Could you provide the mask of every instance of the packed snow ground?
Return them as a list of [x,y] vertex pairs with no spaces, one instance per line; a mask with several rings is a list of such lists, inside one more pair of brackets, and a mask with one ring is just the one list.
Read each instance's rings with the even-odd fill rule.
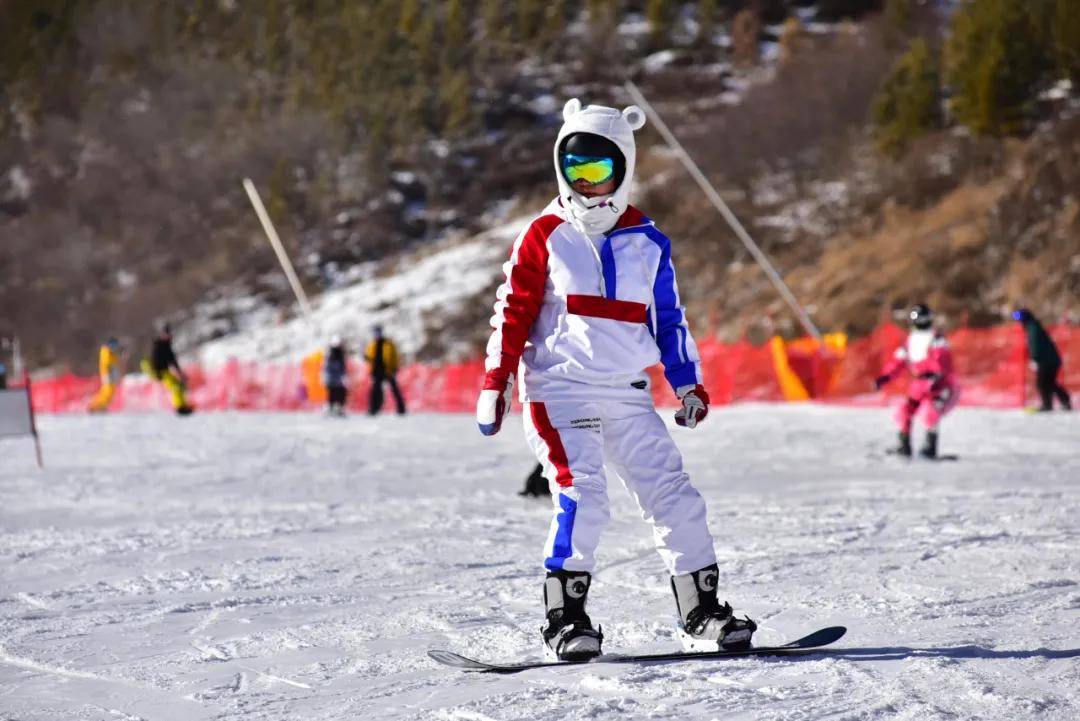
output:
[[[443,647],[490,660],[539,657],[541,551],[549,516],[547,503],[515,495],[531,465],[516,416],[499,437],[483,439],[468,416],[352,417],[340,421],[315,415],[205,414],[182,419],[167,415],[42,418],[47,469],[37,472],[28,440],[0,440],[0,718],[22,721],[252,719],[715,719],[1078,719],[1080,705],[1080,417],[962,409],[945,422],[943,450],[960,454],[959,462],[904,462],[880,453],[893,434],[886,411],[807,406],[751,405],[718,409],[699,430],[675,430],[694,480],[707,497],[720,560],[723,596],[760,622],[759,643],[780,642],[825,625],[846,624],[850,632],[831,652],[799,657],[547,669],[506,676],[465,673],[437,665],[424,652]],[[605,537],[589,609],[605,630],[607,651],[674,649],[673,604],[662,567],[628,495],[613,482],[613,521]]]

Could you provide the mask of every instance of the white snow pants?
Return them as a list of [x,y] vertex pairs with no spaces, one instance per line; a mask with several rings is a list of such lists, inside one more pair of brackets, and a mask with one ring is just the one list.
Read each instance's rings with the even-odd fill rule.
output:
[[554,514],[545,549],[545,568],[593,572],[599,536],[610,518],[604,463],[616,472],[642,511],[642,518],[652,525],[656,548],[671,575],[687,574],[716,562],[713,540],[707,526],[705,501],[683,472],[682,457],[649,397],[634,401],[560,402],[527,402],[523,413],[526,436],[551,486]]

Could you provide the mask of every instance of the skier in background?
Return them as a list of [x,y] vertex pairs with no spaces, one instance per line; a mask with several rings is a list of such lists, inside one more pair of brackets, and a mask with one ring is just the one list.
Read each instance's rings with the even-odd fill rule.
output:
[[1036,384],[1041,400],[1040,412],[1051,412],[1055,395],[1064,410],[1072,410],[1070,395],[1057,379],[1062,366],[1062,360],[1056,345],[1041,324],[1027,308],[1020,308],[1013,312],[1013,318],[1022,324],[1026,337],[1029,356],[1036,373]]
[[347,363],[344,345],[340,336],[335,335],[331,338],[329,347],[323,362],[322,375],[328,398],[327,409],[327,414],[343,417],[347,394],[346,382],[347,378]]
[[634,132],[646,123],[641,108],[586,107],[574,98],[563,107],[564,122],[554,146],[554,162],[559,195],[518,237],[504,268],[506,279],[498,291],[486,361],[486,374],[476,410],[481,433],[491,436],[500,430],[520,365],[525,434],[552,487],[553,517],[544,553],[545,653],[563,660],[582,660],[601,654],[602,636],[585,611],[600,533],[610,517],[604,463],[617,472],[651,524],[657,549],[670,574],[679,620],[677,632],[686,650],[748,647],[756,625],[748,619],[736,619],[730,606],[717,600],[719,572],[704,501],[683,470],[681,455],[654,406],[645,369],[660,361],[682,407],[675,415],[676,423],[693,429],[707,415],[709,398],[702,385],[700,361],[677,290],[670,242],[645,214],[628,204],[635,159]]
[[98,413],[107,411],[113,399],[116,389],[120,382],[122,373],[121,362],[121,348],[118,340],[114,337],[110,337],[99,349],[99,373],[101,381],[101,386],[99,390],[91,400],[88,406],[89,413]]
[[893,357],[875,380],[875,388],[879,390],[905,370],[912,376],[907,399],[898,412],[899,444],[894,453],[907,457],[912,456],[911,435],[913,420],[921,406],[925,404],[924,422],[926,426],[926,440],[919,452],[921,456],[932,459],[937,457],[940,419],[958,403],[959,392],[954,376],[951,350],[945,337],[933,329],[933,315],[927,304],[916,304],[909,312],[910,332],[905,344],[896,349]]
[[141,368],[145,374],[162,383],[169,392],[176,412],[180,415],[190,415],[194,410],[186,401],[186,377],[178,362],[177,358],[172,347],[171,327],[167,323],[162,325],[159,333],[153,342],[150,357],[142,359]]
[[547,479],[543,476],[543,467],[542,463],[537,463],[526,479],[524,489],[517,494],[521,496],[546,497],[551,497],[551,492]]
[[6,365],[2,362],[0,362],[0,390],[7,389],[7,370]]
[[371,379],[371,387],[369,403],[369,415],[377,415],[382,407],[384,398],[383,383],[388,382],[394,397],[398,414],[403,416],[406,412],[405,402],[396,380],[396,374],[399,364],[399,358],[396,346],[390,339],[384,337],[382,326],[376,325],[373,329],[373,339],[367,346],[364,356],[370,367]]

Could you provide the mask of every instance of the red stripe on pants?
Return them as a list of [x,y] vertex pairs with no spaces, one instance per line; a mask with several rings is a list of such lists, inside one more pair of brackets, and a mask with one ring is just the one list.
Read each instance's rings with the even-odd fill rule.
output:
[[573,485],[573,477],[569,467],[567,455],[558,432],[551,423],[544,404],[540,402],[530,402],[529,405],[533,424],[541,438],[548,447],[548,458],[556,469],[556,481],[560,487],[569,487]]

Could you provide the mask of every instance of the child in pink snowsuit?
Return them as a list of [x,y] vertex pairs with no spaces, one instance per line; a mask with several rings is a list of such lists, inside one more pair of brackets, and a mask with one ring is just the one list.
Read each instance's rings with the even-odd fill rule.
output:
[[878,390],[906,369],[912,377],[905,403],[898,408],[897,419],[900,428],[898,454],[908,456],[912,454],[910,439],[913,420],[921,406],[925,405],[924,420],[927,430],[925,445],[920,449],[920,455],[929,458],[937,458],[938,426],[940,421],[956,404],[960,396],[954,375],[951,351],[945,337],[933,329],[933,314],[927,305],[919,304],[912,308],[909,315],[912,329],[905,344],[900,346],[875,382]]

